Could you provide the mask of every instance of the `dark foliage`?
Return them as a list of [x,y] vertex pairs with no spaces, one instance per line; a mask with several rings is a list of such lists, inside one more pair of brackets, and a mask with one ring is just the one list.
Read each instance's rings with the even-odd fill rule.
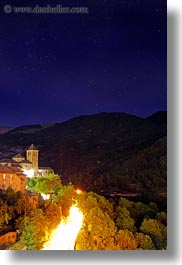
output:
[[0,143],[1,149],[6,155],[10,149],[14,154],[18,148],[25,150],[32,142],[40,149],[40,165],[45,165],[53,167],[57,173],[62,175],[62,183],[67,185],[70,181],[75,185],[81,186],[85,190],[98,192],[102,189],[111,190],[115,190],[135,192],[140,192],[151,200],[155,190],[159,194],[165,194],[166,190],[166,171],[167,167],[166,162],[166,127],[166,112],[159,112],[145,119],[122,113],[102,113],[94,115],[81,116],[62,123],[46,126],[40,125],[22,126],[0,136]]

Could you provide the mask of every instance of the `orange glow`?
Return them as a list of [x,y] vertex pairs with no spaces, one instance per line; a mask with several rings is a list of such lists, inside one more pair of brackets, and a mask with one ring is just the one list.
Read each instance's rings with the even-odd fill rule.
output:
[[81,194],[83,192],[79,189],[77,189],[76,192],[77,194]]
[[51,236],[51,238],[45,245],[43,249],[44,250],[74,250],[74,248],[77,236],[82,226],[83,220],[83,215],[79,208],[75,206],[71,206],[69,215],[66,220],[63,220],[53,232]]

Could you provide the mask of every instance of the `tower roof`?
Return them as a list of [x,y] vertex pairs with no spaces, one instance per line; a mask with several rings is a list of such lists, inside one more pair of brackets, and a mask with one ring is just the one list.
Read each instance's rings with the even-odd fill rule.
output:
[[38,150],[34,144],[30,144],[32,145],[27,149],[30,150]]

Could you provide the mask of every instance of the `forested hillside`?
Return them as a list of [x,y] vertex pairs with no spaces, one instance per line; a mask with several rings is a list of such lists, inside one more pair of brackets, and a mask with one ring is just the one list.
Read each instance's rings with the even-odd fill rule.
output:
[[0,136],[0,157],[10,157],[18,152],[24,152],[29,145],[33,143],[39,148],[39,165],[44,166],[52,166],[57,173],[61,174],[63,183],[67,184],[71,182],[85,190],[90,191],[99,191],[105,189],[118,189],[132,192],[153,193],[154,190],[164,194],[166,190],[166,176],[167,166],[166,162],[167,148],[166,137],[167,131],[166,117],[167,112],[158,112],[146,118],[142,118],[123,113],[103,113],[77,117],[62,123],[42,125],[29,125],[16,128],[7,133]]

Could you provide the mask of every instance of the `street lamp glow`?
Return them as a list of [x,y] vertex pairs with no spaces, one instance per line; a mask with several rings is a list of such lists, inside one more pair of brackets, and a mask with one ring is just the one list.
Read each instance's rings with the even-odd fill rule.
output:
[[76,193],[79,194],[83,193],[82,192],[80,189],[76,189]]

